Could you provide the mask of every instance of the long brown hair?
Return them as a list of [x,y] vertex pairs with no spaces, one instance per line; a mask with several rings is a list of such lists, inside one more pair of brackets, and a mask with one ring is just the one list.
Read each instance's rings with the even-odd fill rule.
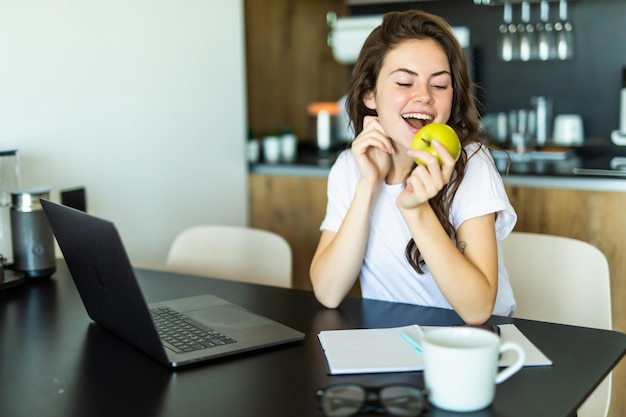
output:
[[[363,129],[363,118],[368,115],[377,116],[376,111],[365,107],[364,95],[375,90],[376,82],[387,53],[401,42],[412,39],[432,39],[438,43],[445,53],[449,62],[452,74],[453,99],[450,117],[447,123],[457,132],[464,148],[471,142],[480,142],[479,129],[479,115],[475,98],[472,93],[474,87],[469,76],[466,57],[451,28],[442,18],[416,9],[402,12],[389,12],[384,15],[382,24],[373,30],[366,40],[357,59],[349,85],[346,105],[356,137]],[[452,201],[463,178],[469,157],[463,149],[450,182],[433,198],[429,202],[438,219],[450,237],[456,240],[456,233],[449,219],[449,215]],[[408,242],[405,252],[408,261],[418,273],[423,273],[424,261],[413,239]]]

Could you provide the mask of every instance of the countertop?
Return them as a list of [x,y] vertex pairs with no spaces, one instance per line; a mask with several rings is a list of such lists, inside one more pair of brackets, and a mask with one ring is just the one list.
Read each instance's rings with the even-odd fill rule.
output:
[[[509,151],[491,150],[496,165],[506,184],[510,185],[549,188],[559,188],[604,191],[626,191],[626,147],[617,147],[605,139],[588,140],[585,146],[548,152],[538,151],[521,154]],[[326,177],[337,156],[344,148],[338,149],[328,152],[320,152],[311,146],[305,144],[300,146],[295,161],[271,164],[261,161],[250,165],[250,173],[260,174],[317,177]]]

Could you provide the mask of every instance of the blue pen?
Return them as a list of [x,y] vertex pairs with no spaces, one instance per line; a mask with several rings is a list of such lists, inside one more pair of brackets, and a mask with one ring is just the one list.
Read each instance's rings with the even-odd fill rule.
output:
[[401,331],[401,335],[403,339],[411,345],[417,352],[421,354],[422,353],[422,349],[420,343],[417,341],[407,333],[405,331]]

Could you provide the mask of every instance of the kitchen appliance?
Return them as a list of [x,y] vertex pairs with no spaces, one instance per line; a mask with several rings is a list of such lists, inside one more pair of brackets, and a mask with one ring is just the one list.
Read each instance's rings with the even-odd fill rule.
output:
[[364,42],[371,32],[371,31],[382,23],[382,15],[362,16],[337,17],[336,13],[332,12],[328,12],[326,17],[328,28],[327,44],[332,48],[333,55],[336,61],[341,64],[348,65],[355,63]]
[[11,191],[11,198],[12,204],[10,213],[12,233],[12,240],[14,260],[13,268],[26,274],[27,278],[36,278],[49,277],[56,269],[56,263],[54,243],[54,236],[40,202],[40,198],[49,199],[49,188],[36,188]]
[[551,144],[565,146],[579,146],[583,144],[584,136],[583,120],[581,116],[576,114],[562,114],[556,116],[554,120],[553,139]]
[[[372,31],[374,29],[382,23],[383,15],[372,15],[339,17],[333,12],[328,12],[326,17],[328,29],[327,44],[332,50],[334,58],[338,63],[346,65],[351,65],[355,63],[357,59],[364,42]],[[468,62],[472,58],[469,53],[470,43],[470,32],[468,27],[462,27],[461,26],[451,28],[462,48],[466,51]],[[473,65],[468,65],[471,70]]]

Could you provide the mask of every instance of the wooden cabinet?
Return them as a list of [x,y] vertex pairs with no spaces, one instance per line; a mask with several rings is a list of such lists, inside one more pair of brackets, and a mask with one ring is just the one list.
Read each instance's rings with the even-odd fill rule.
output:
[[319,228],[325,214],[327,201],[326,192],[327,179],[323,177],[309,177],[251,174],[249,178],[250,186],[250,222],[251,226],[276,232],[285,237],[292,247],[294,259],[293,278],[293,288],[312,290],[309,275],[309,266],[319,240],[320,234]]
[[[290,243],[293,253],[293,288],[312,290],[309,272],[309,267],[320,237],[320,226],[326,211],[327,196],[326,191],[327,177],[286,176],[276,175],[251,174],[249,178],[250,198],[250,222],[251,226],[273,231],[282,235]],[[360,287],[357,282],[349,295],[360,296]]]

